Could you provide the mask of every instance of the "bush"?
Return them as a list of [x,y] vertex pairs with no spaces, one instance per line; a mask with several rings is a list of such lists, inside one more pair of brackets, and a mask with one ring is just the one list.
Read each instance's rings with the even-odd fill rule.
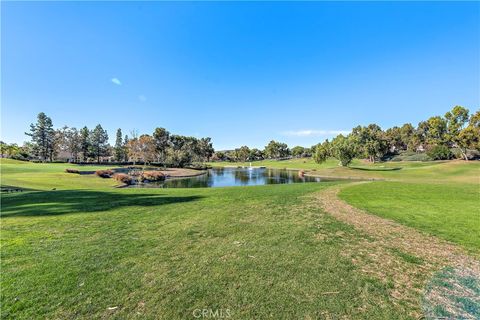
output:
[[111,176],[115,173],[111,170],[98,170],[94,173],[98,176],[104,178],[111,178]]
[[161,181],[165,180],[165,176],[162,172],[158,171],[144,171],[141,177],[142,182],[143,181],[145,180],[152,181]]
[[432,160],[449,160],[453,158],[454,156],[450,149],[446,146],[442,145],[437,145],[433,147],[427,152],[428,157]]
[[72,169],[69,168],[65,169],[65,172],[68,173],[80,174],[80,171],[76,169]]
[[132,184],[133,180],[131,179],[133,178],[128,175],[123,173],[118,173],[113,176],[115,180],[124,184],[128,185]]
[[389,160],[394,161],[426,161],[430,160],[430,159],[426,153],[419,153],[408,151],[404,151],[397,155],[394,156]]

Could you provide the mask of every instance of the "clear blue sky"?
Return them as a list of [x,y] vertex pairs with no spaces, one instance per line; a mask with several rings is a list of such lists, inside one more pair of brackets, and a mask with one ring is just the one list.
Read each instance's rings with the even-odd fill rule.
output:
[[136,128],[140,133],[151,133],[157,125],[179,134],[212,137],[217,150],[245,145],[263,147],[271,138],[290,144],[309,146],[359,124],[377,123],[384,128],[409,122],[414,124],[433,115],[442,115],[456,103],[476,111],[480,105],[480,6],[479,2],[459,3],[387,3],[383,2],[351,3],[344,2],[264,3],[247,2],[241,3],[212,2],[202,3],[53,2],[41,3],[1,2],[2,141],[20,143],[27,139],[24,133],[42,110],[52,118],[55,126],[94,127],[98,122],[107,129],[112,142],[118,126],[126,133]]

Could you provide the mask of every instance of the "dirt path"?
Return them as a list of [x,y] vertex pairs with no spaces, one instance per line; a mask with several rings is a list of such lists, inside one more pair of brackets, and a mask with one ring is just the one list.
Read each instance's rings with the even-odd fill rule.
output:
[[[388,283],[391,288],[390,294],[394,302],[404,306],[415,318],[424,314],[428,317],[430,312],[431,317],[444,313],[465,319],[475,319],[480,309],[471,311],[466,310],[480,308],[480,299],[478,290],[480,290],[480,262],[467,255],[460,247],[434,237],[424,234],[414,229],[386,219],[381,218],[351,206],[337,197],[338,192],[342,186],[326,189],[315,196],[324,210],[337,219],[353,226],[367,236],[359,243],[349,244],[347,248],[342,254],[348,257],[364,272]],[[461,302],[466,299],[467,303],[474,304],[472,309]],[[418,300],[423,295],[423,301]],[[442,278],[439,274],[446,274]]]

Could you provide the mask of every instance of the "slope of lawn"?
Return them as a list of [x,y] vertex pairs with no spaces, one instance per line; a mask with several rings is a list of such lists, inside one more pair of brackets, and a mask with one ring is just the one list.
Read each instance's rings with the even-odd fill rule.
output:
[[[349,227],[324,214],[316,207],[306,209],[307,195],[329,184],[297,184],[215,189],[113,189],[37,191],[4,195],[2,199],[1,249],[2,267],[1,283],[2,319],[56,318],[154,318],[177,319],[193,318],[192,313],[195,309],[229,309],[234,319],[275,317],[280,318],[316,318],[326,315],[351,318],[387,319],[407,318],[406,311],[388,299],[388,286],[358,271],[350,260],[339,255],[344,245],[358,241],[362,236]],[[327,240],[315,236],[320,230]]]
[[63,189],[68,189],[103,188],[108,188],[116,185],[115,181],[111,179],[100,179],[94,175],[83,175],[68,173],[64,172],[66,168],[73,168],[82,171],[94,171],[100,169],[105,169],[109,166],[87,165],[80,165],[61,163],[36,163],[6,159],[0,159],[1,181],[1,186],[11,186],[39,190],[51,190],[52,188]]
[[442,184],[386,182],[372,182],[374,183],[360,184],[346,187],[340,192],[340,197],[355,206],[382,217],[391,219],[461,245],[478,254],[480,253],[480,189],[479,184],[462,184],[458,183]]

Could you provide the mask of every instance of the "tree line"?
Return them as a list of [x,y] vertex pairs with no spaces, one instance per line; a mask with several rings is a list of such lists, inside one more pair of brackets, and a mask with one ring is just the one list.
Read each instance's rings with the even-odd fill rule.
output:
[[61,154],[68,154],[70,162],[99,162],[103,161],[157,163],[170,166],[184,166],[197,162],[212,161],[237,161],[242,162],[269,159],[279,160],[294,157],[312,157],[316,162],[320,163],[331,157],[338,159],[342,166],[348,166],[354,158],[365,158],[372,162],[388,159],[390,156],[404,152],[414,152],[428,155],[428,159],[437,160],[450,159],[455,157],[467,160],[476,152],[478,157],[480,153],[480,110],[470,114],[469,110],[461,106],[455,106],[443,116],[434,116],[419,123],[416,127],[409,123],[383,130],[376,124],[354,127],[349,135],[338,135],[331,141],[327,140],[308,148],[297,146],[290,149],[285,143],[272,140],[262,150],[245,146],[230,150],[214,152],[210,138],[197,138],[171,134],[165,128],[156,128],[151,135],[147,134],[138,135],[135,131],[128,135],[123,136],[121,129],[117,129],[114,147],[109,145],[107,133],[99,123],[92,131],[85,127],[79,129],[66,127],[54,129],[52,120],[43,113],[38,114],[36,123],[32,124],[27,134],[32,140],[20,147],[15,144],[7,144],[0,142],[2,156],[24,159],[38,159],[42,161],[54,161]]
[[198,138],[172,134],[164,128],[156,128],[151,135],[147,134],[138,135],[136,131],[131,132],[131,136],[123,136],[121,128],[117,130],[114,147],[110,145],[107,131],[99,124],[90,131],[86,126],[80,129],[65,126],[59,129],[54,129],[52,119],[42,112],[38,114],[36,123],[32,123],[29,132],[25,133],[32,139],[21,147],[14,144],[0,143],[2,150],[2,155],[23,160],[55,161],[61,159],[76,163],[81,162],[131,162],[136,163],[140,162],[148,164],[155,163],[168,166],[185,166],[197,162],[210,161],[214,151],[210,138]]
[[354,158],[366,158],[373,162],[382,159],[387,155],[405,151],[426,152],[431,160],[446,160],[455,157],[453,150],[458,152],[457,157],[469,160],[468,150],[480,151],[480,110],[470,115],[469,110],[461,106],[456,106],[443,116],[433,116],[425,121],[421,121],[416,128],[407,123],[400,127],[395,126],[384,131],[376,124],[355,127],[349,135],[339,135],[330,142],[326,140],[315,147],[314,158],[317,163],[323,162],[329,157],[334,157],[338,159],[342,166],[348,166]]
[[348,166],[354,158],[365,158],[372,162],[385,159],[390,156],[404,152],[426,153],[431,160],[442,160],[457,157],[469,161],[469,151],[480,151],[480,111],[470,114],[469,110],[461,106],[456,106],[443,116],[433,116],[414,127],[410,122],[399,127],[395,126],[384,131],[376,124],[370,124],[366,126],[358,126],[352,129],[351,133],[347,135],[338,135],[331,141],[327,140],[309,148],[298,146],[291,149],[284,143],[272,141],[262,150],[245,146],[232,150],[215,152],[213,160],[224,161],[238,161],[242,162],[269,159],[280,159],[294,157],[313,157],[316,162],[321,163],[332,157],[338,159],[341,165]]

